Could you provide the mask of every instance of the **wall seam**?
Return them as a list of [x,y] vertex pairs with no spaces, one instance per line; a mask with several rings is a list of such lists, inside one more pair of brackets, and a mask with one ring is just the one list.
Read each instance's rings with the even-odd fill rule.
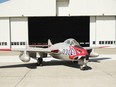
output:
[[97,29],[96,24],[97,24],[96,19],[96,15],[95,18],[95,48],[97,45],[97,38],[96,37],[97,33]]
[[116,47],[116,15],[115,17],[115,49]]
[[11,18],[9,16],[9,33],[10,45],[10,50],[12,48],[11,43]]

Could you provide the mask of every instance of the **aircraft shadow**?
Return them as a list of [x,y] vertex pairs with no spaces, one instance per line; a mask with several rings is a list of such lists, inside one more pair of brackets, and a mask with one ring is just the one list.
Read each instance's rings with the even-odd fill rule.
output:
[[37,67],[35,63],[28,63],[24,64],[16,64],[12,65],[0,66],[0,69],[5,68],[15,68],[26,67],[30,69],[36,69]]
[[[56,65],[56,66],[60,65],[64,65],[70,67],[76,68],[80,68],[80,67],[77,62],[67,61],[62,61],[52,60],[54,61],[45,62],[44,61],[43,66],[52,66]],[[105,60],[112,59],[110,58],[93,58],[89,60],[89,62],[93,62],[100,63],[100,61]],[[88,66],[88,68],[91,68],[92,70],[92,68]]]
[[53,61],[43,62],[43,66],[37,66],[37,64],[35,63],[31,63],[21,64],[17,64],[9,65],[11,64],[7,65],[0,66],[0,69],[7,68],[15,68],[26,67],[30,69],[36,69],[38,67],[51,66],[57,66],[62,65],[75,68],[79,68],[79,65],[76,63],[74,63],[70,61],[59,61],[55,60]]
[[[66,61],[62,61],[52,60],[53,61],[43,62],[43,66],[41,67],[48,66],[57,66],[62,65],[74,68],[80,68],[80,67],[77,62]],[[36,69],[38,67],[36,63],[28,63],[24,64],[16,64],[12,65],[0,66],[0,69],[5,68],[15,68],[26,67],[30,69]],[[110,59],[112,58],[93,58],[92,60],[91,58],[89,62],[95,62],[100,63],[101,60],[105,60]],[[88,68],[89,70],[92,69],[89,65]]]
[[76,62],[68,61],[62,61],[52,60],[54,61],[45,62],[44,61],[43,66],[57,66],[62,65],[71,67],[75,68],[79,68],[79,66]]
[[[51,61],[49,62],[45,62],[43,66],[56,66],[61,65],[68,66],[68,67],[80,69],[80,67],[77,62],[67,61]],[[86,70],[91,70],[93,68],[89,66],[88,67],[87,65]]]
[[112,59],[110,58],[93,58],[88,61],[90,62],[95,62],[100,63],[100,61],[105,60]]

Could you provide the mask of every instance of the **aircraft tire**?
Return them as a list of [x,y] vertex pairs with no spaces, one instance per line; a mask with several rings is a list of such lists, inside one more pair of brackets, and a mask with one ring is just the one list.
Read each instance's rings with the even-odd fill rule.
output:
[[43,62],[43,58],[38,58],[37,61],[37,66],[42,66]]
[[80,70],[84,71],[87,70],[91,70],[92,68],[88,66],[83,66],[85,67],[81,66],[80,65]]

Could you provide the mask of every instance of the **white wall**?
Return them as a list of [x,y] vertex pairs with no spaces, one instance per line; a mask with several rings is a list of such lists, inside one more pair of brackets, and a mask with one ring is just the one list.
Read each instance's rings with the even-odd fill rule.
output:
[[[4,3],[0,3],[0,17],[11,17],[15,16],[13,17],[22,16],[56,16],[56,14],[63,16],[67,16],[66,14],[73,16],[98,16],[105,15],[109,16],[108,15],[112,16],[116,15],[116,0],[10,0]],[[57,2],[59,3],[56,3]]]
[[10,49],[10,31],[9,18],[0,18],[0,49]]
[[[112,48],[112,47],[116,47],[116,42],[115,44],[116,40],[116,17],[112,16],[105,16],[107,17],[100,16],[102,17],[99,16],[97,17],[90,17],[90,46],[108,46]],[[93,41],[95,41],[95,44],[93,44]]]
[[[97,41],[96,45],[99,46],[99,44],[100,46],[99,41],[115,41],[116,39],[115,38],[116,32],[115,31],[116,29],[115,20],[116,22],[115,17],[96,17],[96,30],[97,28],[96,33],[96,43]],[[108,45],[109,46],[114,47],[114,44],[105,44],[103,45]],[[104,44],[100,44],[102,45]]]
[[90,46],[95,47],[97,45],[92,43],[94,42],[92,41],[96,41],[96,17],[90,17]]
[[69,0],[57,0],[56,4],[57,3],[56,7],[57,6],[56,10],[57,9],[56,13],[57,15],[58,16],[69,16]]
[[0,17],[8,17],[15,16],[13,17],[22,16],[55,16],[56,14],[56,0],[10,0],[4,3],[0,3]]
[[70,9],[70,14],[71,16],[75,16],[80,15],[78,16],[87,15],[90,16],[88,15],[92,16],[107,15],[116,15],[116,0],[70,0],[70,4],[69,9],[70,7],[69,11]]
[[12,18],[10,19],[11,25],[11,41],[12,43],[11,47],[14,48],[25,48],[25,45],[28,44],[28,19],[26,18]]

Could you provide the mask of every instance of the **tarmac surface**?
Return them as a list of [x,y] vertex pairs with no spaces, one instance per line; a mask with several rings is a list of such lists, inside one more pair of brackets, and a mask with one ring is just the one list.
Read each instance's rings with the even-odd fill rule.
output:
[[20,61],[17,57],[19,56],[15,55],[3,55],[3,52],[0,56],[0,87],[76,87],[74,86],[81,87],[116,87],[116,55],[115,53],[111,54],[101,54],[100,57],[96,58],[91,58],[89,64],[88,62],[88,67],[89,65],[91,69],[90,70],[82,71],[80,70],[78,65],[75,63],[68,61],[64,61],[52,60],[52,58],[49,62],[48,60],[43,63],[43,66],[40,67],[36,66],[36,62],[35,60],[31,60],[31,62],[26,63],[20,62]]

